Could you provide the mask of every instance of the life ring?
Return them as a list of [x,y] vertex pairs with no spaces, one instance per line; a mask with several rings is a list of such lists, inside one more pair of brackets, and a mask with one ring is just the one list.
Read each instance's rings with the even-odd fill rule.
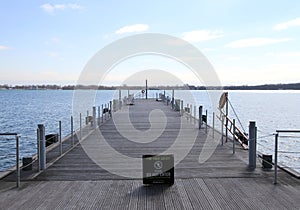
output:
[[227,101],[228,97],[228,92],[224,92],[221,96],[219,102],[219,109],[222,109],[225,105]]
[[145,92],[145,90],[140,91],[144,94]]

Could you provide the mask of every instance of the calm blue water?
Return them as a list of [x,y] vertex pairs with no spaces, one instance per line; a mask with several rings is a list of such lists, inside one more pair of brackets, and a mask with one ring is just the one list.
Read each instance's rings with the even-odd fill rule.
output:
[[[44,124],[46,129],[46,133],[58,133],[58,122],[62,120],[62,135],[65,136],[70,133],[70,117],[73,113],[72,112],[73,91],[51,90],[0,90],[0,132],[15,132],[19,133],[21,137],[20,142],[21,157],[31,155],[36,153],[36,130],[38,124]],[[258,129],[258,149],[262,152],[272,154],[274,146],[274,137],[272,134],[277,129],[300,129],[300,113],[297,108],[300,107],[300,91],[229,91],[229,98],[239,118],[244,129],[248,132],[248,125],[250,120],[256,121]],[[295,170],[300,171],[300,135],[291,138],[283,137],[279,138],[280,145],[279,150],[284,151],[280,156],[280,161],[285,164],[293,167]],[[208,111],[208,121],[210,125],[212,121],[212,112],[218,113],[217,108],[212,106],[209,99],[209,94],[205,91],[188,91],[192,94],[187,94],[187,91],[175,91],[175,98],[180,98],[184,100],[184,104],[188,103],[194,105],[203,105]],[[92,113],[91,107],[107,103],[114,98],[118,98],[118,91],[110,90],[102,91],[98,91],[92,104],[84,104],[85,96],[90,95],[91,91],[83,90],[78,93],[80,93],[82,100],[81,106],[76,108],[76,115],[80,112],[85,117],[87,112]],[[4,170],[14,165],[15,141],[13,137],[0,137],[0,170]],[[237,119],[231,108],[230,110],[230,117]],[[155,98],[155,91],[150,91],[149,96]],[[78,128],[79,122],[75,120],[75,128]],[[123,91],[122,95],[127,94],[127,91]],[[172,93],[167,91],[167,95]]]

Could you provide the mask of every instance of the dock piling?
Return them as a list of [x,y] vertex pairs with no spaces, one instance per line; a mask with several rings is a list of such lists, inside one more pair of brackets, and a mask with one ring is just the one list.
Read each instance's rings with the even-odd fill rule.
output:
[[39,150],[39,160],[40,170],[44,170],[46,167],[46,152],[45,135],[45,128],[43,124],[39,124],[38,127],[38,134]]
[[250,121],[249,128],[249,168],[255,169],[256,167],[256,126],[254,121]]
[[199,129],[201,129],[202,123],[202,116],[203,106],[199,106]]

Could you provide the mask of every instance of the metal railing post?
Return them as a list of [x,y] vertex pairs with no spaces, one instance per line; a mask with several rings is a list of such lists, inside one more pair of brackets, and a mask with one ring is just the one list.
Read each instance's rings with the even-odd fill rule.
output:
[[98,113],[97,124],[100,125],[100,106],[98,106]]
[[212,122],[213,132],[212,136],[213,134],[213,138],[214,138],[215,128],[215,112],[213,112],[213,121]]
[[101,120],[102,124],[104,121],[104,117],[103,110],[104,108],[102,103],[101,107],[101,111],[102,109],[101,113],[102,117]]
[[236,142],[235,134],[236,130],[235,123],[235,119],[233,119],[233,154],[235,154],[235,140]]
[[205,131],[207,134],[208,126],[208,111],[206,109],[206,127]]
[[224,144],[224,117],[222,114],[222,118],[221,121],[222,119],[221,126],[221,137],[222,147]]
[[74,146],[74,132],[73,134],[74,130],[73,125],[74,127],[73,122],[73,116],[71,116],[71,136],[72,146]]
[[39,173],[40,169],[40,164],[41,166],[40,157],[40,133],[38,128],[37,131],[37,168]]
[[109,111],[110,119],[112,116],[112,112],[113,114],[112,107],[112,101],[109,102],[110,107]]
[[274,184],[277,184],[277,169],[278,153],[278,138],[279,134],[277,132],[275,135],[275,153],[274,168]]
[[81,112],[79,117],[80,123],[79,122],[80,126],[79,124],[80,127],[80,140],[82,140],[82,115]]
[[190,117],[190,121],[194,120],[193,119],[193,114],[192,116],[193,108],[192,103],[190,106],[190,115],[189,113]]
[[196,106],[194,106],[194,124],[196,124],[196,114],[197,116],[196,112],[197,114],[196,107]]
[[19,137],[20,136],[16,135],[16,166],[17,172],[16,170],[17,174],[17,181],[16,179],[17,183],[17,188],[21,187],[20,186],[20,174],[19,159]]
[[97,107],[93,106],[93,117],[92,124],[93,128],[96,128],[96,108]]
[[60,155],[61,156],[63,152],[62,147],[62,125],[60,120],[59,122],[59,141]]

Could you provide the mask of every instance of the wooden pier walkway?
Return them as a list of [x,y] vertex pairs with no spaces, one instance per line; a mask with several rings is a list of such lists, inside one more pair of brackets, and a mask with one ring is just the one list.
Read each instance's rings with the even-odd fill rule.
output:
[[[115,120],[111,119],[99,127],[102,136],[99,136],[99,129],[94,130],[78,145],[33,179],[23,180],[20,189],[14,188],[15,184],[9,177],[0,181],[0,209],[300,209],[300,180],[280,171],[277,185],[273,185],[273,171],[264,171],[259,164],[255,170],[249,170],[247,166],[247,152],[237,146],[236,153],[232,154],[232,143],[219,144],[209,159],[203,163],[199,163],[199,155],[205,144],[206,139],[220,141],[220,134],[216,133],[214,139],[206,134],[205,129],[197,130],[197,125],[181,117],[179,113],[172,110],[161,102],[153,100],[136,100],[135,105],[127,107],[130,111],[129,117],[132,125],[136,132],[128,132],[128,123],[127,115],[124,109],[113,114]],[[159,185],[147,186],[142,184],[141,175],[141,155],[146,154],[158,154],[165,151],[173,145],[176,138],[180,133],[180,128],[185,130],[183,136],[187,143],[181,141],[173,151],[175,158],[182,155],[190,138],[196,135],[196,139],[189,153],[175,167],[175,182],[173,186]],[[127,159],[121,160],[111,153],[107,148],[112,148],[120,154],[139,161],[127,162]],[[159,137],[153,141],[136,143],[127,139],[131,138],[139,140],[155,138],[157,134]],[[163,112],[165,116],[165,122],[160,116],[153,114],[155,109],[157,113]],[[99,162],[90,158],[102,158]],[[107,168],[111,169],[115,174],[110,173]],[[127,177],[119,176],[126,173]],[[146,133],[151,127],[151,132]],[[161,130],[162,125],[166,127]]]

